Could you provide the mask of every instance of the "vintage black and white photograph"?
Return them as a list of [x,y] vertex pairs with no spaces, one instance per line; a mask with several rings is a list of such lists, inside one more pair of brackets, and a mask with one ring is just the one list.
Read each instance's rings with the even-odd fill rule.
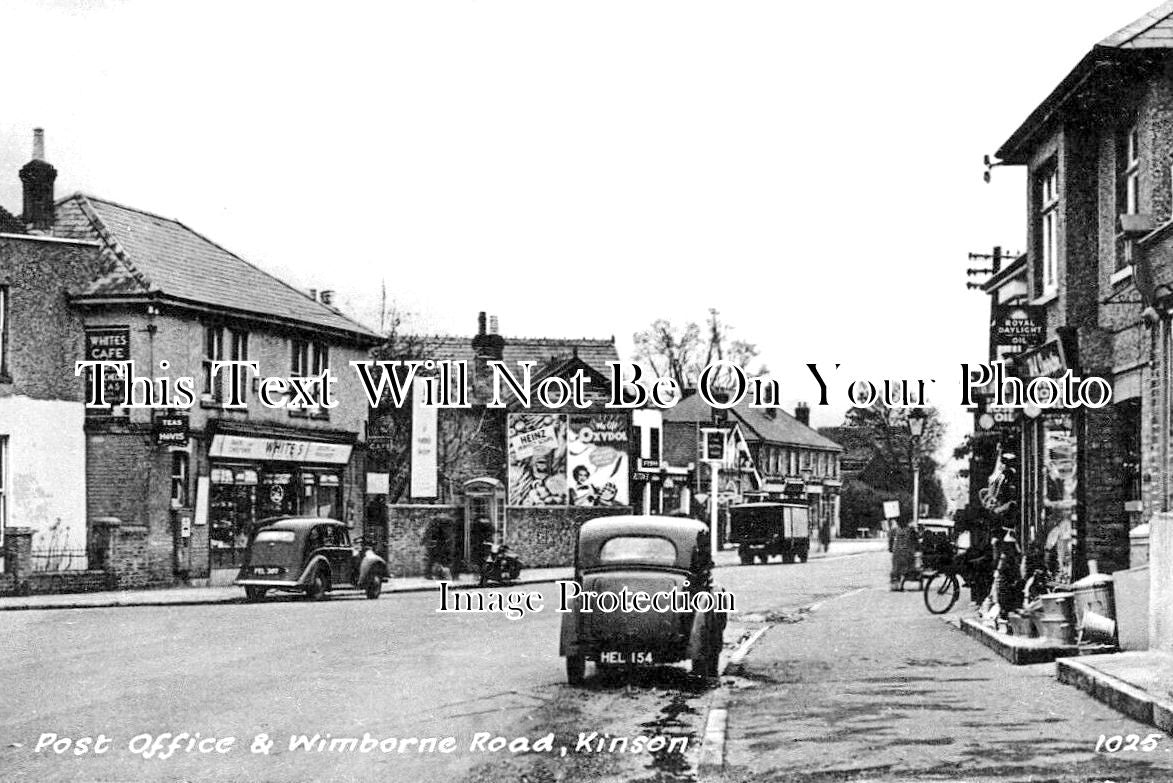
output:
[[3,0],[0,4],[0,771],[0,781],[506,783],[1160,783],[1173,775],[1173,2],[1064,0],[770,2],[507,0],[156,3],[145,0]]

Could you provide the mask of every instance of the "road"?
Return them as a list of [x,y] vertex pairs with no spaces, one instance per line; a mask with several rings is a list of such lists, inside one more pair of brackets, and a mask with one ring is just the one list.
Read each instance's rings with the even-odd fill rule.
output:
[[[1123,780],[1172,778],[1168,756],[1098,757],[1091,751],[1099,734],[1150,732],[1052,678],[1049,667],[1012,667],[923,609],[916,594],[887,592],[885,553],[837,554],[807,564],[718,568],[715,578],[737,596],[738,610],[725,637],[729,648],[758,628],[769,628],[747,657],[743,670],[714,690],[679,668],[663,667],[632,679],[591,676],[584,688],[569,688],[557,650],[558,614],[548,610],[513,621],[499,614],[438,614],[436,594],[386,595],[378,601],[337,597],[319,604],[285,600],[261,604],[0,612],[0,780],[192,780],[567,781],[692,781],[706,712],[716,697],[729,700],[725,781],[952,778],[957,770],[985,779]],[[311,751],[289,749],[290,736],[325,738],[455,738],[453,752]],[[135,736],[181,732],[235,741],[225,754],[178,751],[167,758],[146,758],[128,749]],[[650,753],[576,752],[579,735],[593,732],[602,738],[657,734],[687,740],[686,751]],[[106,734],[112,747],[101,755],[33,751],[45,733],[74,738]],[[551,752],[488,752],[472,748],[478,732],[531,742],[553,733]],[[254,736],[275,740],[269,753],[251,753]],[[555,603],[552,585],[518,588],[541,592],[547,608]]]

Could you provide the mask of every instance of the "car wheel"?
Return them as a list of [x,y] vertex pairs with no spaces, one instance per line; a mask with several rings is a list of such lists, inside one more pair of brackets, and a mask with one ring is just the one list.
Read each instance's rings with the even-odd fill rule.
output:
[[566,670],[568,683],[573,686],[577,686],[582,685],[585,678],[585,657],[581,655],[570,655],[566,657]]
[[318,569],[314,574],[306,589],[306,596],[309,600],[318,601],[323,599],[328,589],[328,584],[325,576],[322,570]]
[[745,550],[739,550],[739,557],[741,565],[751,565],[755,559],[751,551]]
[[788,553],[783,556],[783,562],[786,564],[792,564],[794,561],[794,554]]
[[267,592],[267,589],[259,586],[245,586],[246,601],[251,602],[257,602],[262,600],[265,596]]
[[696,656],[692,658],[691,665],[691,671],[695,676],[706,677],[716,676],[710,673],[714,668],[710,659],[712,658],[710,644],[706,642]]
[[801,563],[805,563],[808,561],[809,551],[804,551],[799,554],[799,559]]
[[378,574],[372,576],[365,589],[365,595],[367,599],[375,600],[379,597],[382,591],[382,576]]

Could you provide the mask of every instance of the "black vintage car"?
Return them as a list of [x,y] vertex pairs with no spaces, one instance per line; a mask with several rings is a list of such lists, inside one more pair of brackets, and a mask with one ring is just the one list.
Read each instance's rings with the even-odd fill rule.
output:
[[369,599],[378,598],[388,574],[386,562],[369,548],[352,546],[347,526],[335,520],[319,518],[276,518],[263,521],[251,536],[245,558],[235,583],[245,588],[246,596],[250,601],[261,600],[269,589],[303,593],[312,600],[319,600],[331,591],[347,589],[362,590]]
[[[575,586],[585,595],[575,600],[562,618],[560,654],[565,657],[568,681],[573,685],[583,682],[587,660],[602,666],[624,667],[666,664],[691,659],[693,673],[707,677],[716,677],[727,614],[717,606],[731,597],[711,586],[712,563],[707,526],[697,521],[660,516],[616,516],[587,521],[580,529],[575,558]],[[604,593],[619,594],[626,590],[630,595],[671,596],[673,600],[610,612],[601,602],[590,608],[587,597]],[[688,604],[683,610],[676,602]]]

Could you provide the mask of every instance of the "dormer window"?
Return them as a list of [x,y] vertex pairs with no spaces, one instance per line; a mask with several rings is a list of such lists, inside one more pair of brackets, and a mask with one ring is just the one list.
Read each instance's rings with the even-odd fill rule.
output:
[[1045,296],[1056,292],[1058,287],[1058,204],[1059,200],[1057,168],[1053,166],[1045,170],[1040,177],[1040,211],[1039,240],[1042,293]]

